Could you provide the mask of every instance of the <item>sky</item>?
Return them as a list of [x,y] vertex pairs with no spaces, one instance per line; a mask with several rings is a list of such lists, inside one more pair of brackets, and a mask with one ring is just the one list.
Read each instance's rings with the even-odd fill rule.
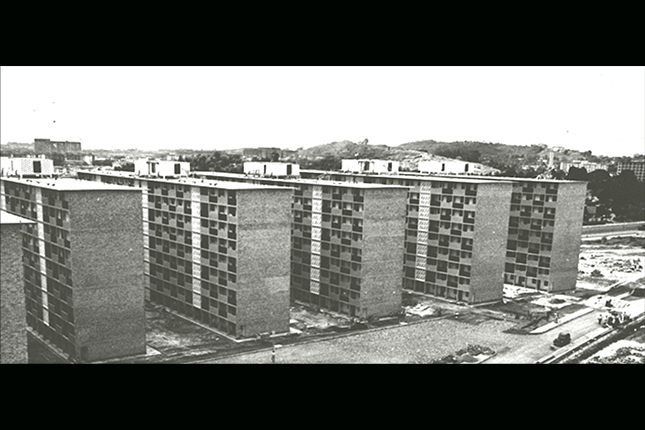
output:
[[517,145],[543,144],[610,156],[645,154],[645,67],[589,66],[564,67],[528,66],[390,67],[287,66],[201,67],[169,66],[51,66],[1,66],[0,71],[0,143],[17,142],[32,143],[36,137],[81,142],[83,149],[177,149],[218,150],[260,146],[293,149],[346,140],[358,142],[369,138],[369,144],[395,145],[422,140],[453,142],[466,140]]

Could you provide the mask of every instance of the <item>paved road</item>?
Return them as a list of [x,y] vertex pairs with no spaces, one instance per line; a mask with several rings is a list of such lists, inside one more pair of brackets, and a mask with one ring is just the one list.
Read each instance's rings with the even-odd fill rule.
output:
[[584,233],[583,231],[582,238],[584,240],[597,240],[606,237],[607,239],[615,237],[630,237],[628,236],[635,237],[633,236],[640,237],[645,237],[645,231],[633,230],[631,231],[619,231],[613,232],[595,233]]
[[541,358],[552,353],[551,347],[553,340],[557,337],[560,332],[570,332],[572,343],[600,327],[597,320],[599,314],[604,312],[595,310],[587,314],[561,325],[543,334],[535,335],[527,335],[526,343],[520,347],[498,355],[485,362],[487,364],[520,363],[518,364],[534,363]]

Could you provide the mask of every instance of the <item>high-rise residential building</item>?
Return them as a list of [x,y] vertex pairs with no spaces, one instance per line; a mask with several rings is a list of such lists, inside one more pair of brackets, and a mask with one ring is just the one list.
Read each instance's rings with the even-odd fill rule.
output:
[[618,163],[617,168],[617,175],[624,171],[629,170],[633,171],[638,181],[643,182],[645,181],[645,162],[641,161],[642,162]]
[[373,175],[301,170],[302,177],[325,177],[334,180],[357,183],[388,184],[403,186],[408,188],[405,237],[403,289],[473,304],[500,300],[503,295],[503,276],[509,208],[512,184],[508,182],[492,181],[483,179],[394,174]]
[[[489,176],[475,179],[469,176],[423,176],[418,179],[410,175],[351,175],[335,172],[327,172],[308,170],[301,170],[301,177],[319,177],[323,175],[329,178],[340,180],[416,185],[417,181],[437,181],[441,180],[474,181],[478,189],[482,189],[484,183],[512,183],[511,193],[500,191],[493,196],[487,196],[486,200],[494,199],[500,207],[498,227],[493,230],[488,230],[488,234],[495,232],[506,240],[505,255],[491,254],[491,258],[498,258],[505,263],[503,270],[503,283],[551,292],[575,290],[581,238],[584,206],[587,186],[585,181],[572,181]],[[505,224],[508,229],[506,233],[500,233],[500,229]],[[507,224],[502,220],[504,211],[509,219]],[[505,204],[501,197],[509,198]]]
[[584,209],[587,186],[586,182],[549,180],[520,178],[503,178],[514,182],[511,200],[505,272],[505,283],[551,292],[573,290],[576,286]]
[[144,251],[147,299],[236,338],[251,337],[267,333],[282,333],[289,331],[289,280],[291,205],[293,190],[289,188],[230,182],[219,182],[190,178],[152,178],[117,172],[78,172],[78,177],[83,180],[125,185],[142,190]]
[[405,215],[407,189],[398,186],[294,179],[251,178],[240,175],[216,172],[194,172],[195,175],[218,180],[240,180],[261,184],[294,187],[291,250],[291,297],[295,300],[347,315],[364,318],[379,317],[395,314],[401,310]]
[[24,252],[25,302],[27,324],[33,334],[71,360],[89,362],[145,353],[145,320],[143,278],[143,250],[140,190],[71,179],[27,179],[3,178],[0,182],[0,209],[36,222],[27,226],[22,244]]
[[0,241],[1,245],[0,252],[0,364],[12,363],[19,364],[24,364],[28,362],[27,332],[25,304],[23,254],[23,241],[27,239],[24,231],[27,225],[33,225],[34,221],[10,214],[4,211],[0,211]]

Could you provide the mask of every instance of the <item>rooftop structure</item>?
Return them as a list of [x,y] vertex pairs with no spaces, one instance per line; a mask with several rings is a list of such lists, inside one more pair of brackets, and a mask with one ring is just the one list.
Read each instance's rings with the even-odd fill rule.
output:
[[399,162],[390,160],[360,159],[343,159],[341,170],[349,172],[364,173],[387,173],[398,172],[399,168]]
[[23,177],[38,177],[51,176],[55,174],[53,160],[44,158],[26,157],[21,158],[7,157],[0,157],[0,177],[7,177],[12,176]]
[[161,177],[184,177],[189,175],[190,171],[190,163],[171,160],[158,160],[140,159],[134,161],[134,171],[137,175]]
[[290,163],[266,162],[244,162],[244,173],[246,174],[270,177],[297,177],[300,173],[300,167],[298,164]]
[[427,160],[418,162],[418,171],[422,173],[447,174],[480,174],[483,172],[481,164],[458,160]]
[[146,296],[150,301],[167,307],[195,321],[200,322],[236,338],[251,337],[266,333],[283,333],[289,330],[289,248],[292,190],[288,188],[190,178],[172,179],[148,178],[122,172],[94,172],[77,172],[82,180],[126,185],[142,190],[144,255],[146,283]]
[[145,353],[145,319],[143,285],[143,250],[141,214],[141,191],[125,187],[110,186],[71,179],[25,179],[3,178],[0,182],[0,209],[36,222],[27,226],[22,244],[24,252],[24,287],[27,325],[36,336],[72,361],[94,361]]

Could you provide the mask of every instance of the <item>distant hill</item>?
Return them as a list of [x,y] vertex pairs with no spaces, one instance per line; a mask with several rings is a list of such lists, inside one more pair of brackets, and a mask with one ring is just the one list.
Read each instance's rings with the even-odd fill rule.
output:
[[406,143],[396,146],[362,144],[346,140],[338,142],[333,142],[299,150],[299,159],[326,159],[361,158],[390,159],[400,161],[402,170],[416,170],[419,160],[446,159],[458,159],[488,167],[491,174],[497,169],[509,174],[523,170],[530,169],[537,171],[547,169],[550,153],[554,154],[554,167],[558,168],[561,162],[568,162],[576,160],[585,160],[595,162],[611,162],[610,157],[600,157],[592,155],[591,151],[580,152],[560,147],[550,147],[545,144],[536,144],[527,146],[471,141],[442,142],[431,140],[424,140]]
[[[399,161],[401,170],[406,171],[416,171],[418,168],[418,162],[424,160],[450,160],[454,158],[437,155],[430,152],[422,145],[408,147],[403,145],[392,147],[385,145],[371,145],[346,140],[316,146],[300,150],[298,154],[301,164],[306,166],[309,164],[303,160],[328,159],[326,160],[357,159],[361,158],[370,159],[388,159]],[[475,161],[467,160],[480,165],[482,169],[485,173],[494,173],[495,169],[480,164]],[[336,163],[339,169],[340,164]]]

